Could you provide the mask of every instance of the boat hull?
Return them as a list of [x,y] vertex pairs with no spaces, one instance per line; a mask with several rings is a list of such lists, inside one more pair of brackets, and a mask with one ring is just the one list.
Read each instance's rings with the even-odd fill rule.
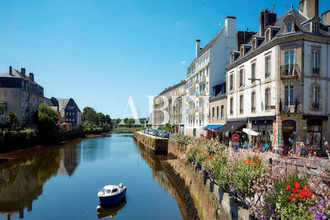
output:
[[108,196],[103,196],[99,197],[100,201],[100,204],[103,205],[109,205],[114,204],[119,202],[125,198],[126,194],[126,189],[127,191],[126,187],[122,192],[116,195]]

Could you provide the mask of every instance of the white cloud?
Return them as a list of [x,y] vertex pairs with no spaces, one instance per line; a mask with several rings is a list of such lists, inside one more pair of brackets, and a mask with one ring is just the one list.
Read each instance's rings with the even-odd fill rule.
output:
[[184,60],[181,60],[180,63],[182,64],[186,64],[188,62]]

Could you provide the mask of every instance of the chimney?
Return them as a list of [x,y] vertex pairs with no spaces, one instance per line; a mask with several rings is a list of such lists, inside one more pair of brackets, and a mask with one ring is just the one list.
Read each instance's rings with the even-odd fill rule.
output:
[[25,68],[21,68],[21,73],[24,77],[25,75]]
[[260,12],[259,17],[259,36],[264,36],[264,33],[267,26],[272,25],[274,24],[277,18],[277,17],[276,13],[271,12],[266,9],[264,11]]
[[32,79],[30,80],[34,82],[34,74],[33,73],[29,73],[29,78]]
[[12,72],[12,66],[9,66],[9,75],[13,75]]
[[240,51],[240,48],[242,44],[246,44],[250,40],[252,36],[256,34],[256,33],[252,31],[248,32],[250,31],[237,31],[236,36],[236,50],[239,51]]
[[299,11],[304,17],[309,18],[318,17],[319,11],[319,1],[317,0],[301,0],[299,3]]
[[330,25],[330,9],[326,11],[327,12],[322,13],[321,22],[323,25]]
[[200,52],[200,39],[197,39],[196,42],[196,58],[199,56]]

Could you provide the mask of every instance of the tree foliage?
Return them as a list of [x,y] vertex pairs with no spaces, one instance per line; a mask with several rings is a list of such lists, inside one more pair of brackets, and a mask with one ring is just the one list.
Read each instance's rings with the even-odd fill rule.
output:
[[85,107],[83,110],[82,118],[82,122],[86,122],[92,125],[98,125],[98,117],[96,112],[93,108],[89,107]]
[[7,124],[11,129],[11,127],[15,127],[19,126],[20,122],[19,123],[19,119],[16,113],[12,111],[11,111],[9,112],[8,113],[6,119]]
[[52,109],[45,104],[43,103],[41,103],[38,108],[37,113],[37,126],[39,131],[41,132],[45,132],[45,133],[57,130],[58,128],[57,121],[58,123],[58,116],[57,112]]

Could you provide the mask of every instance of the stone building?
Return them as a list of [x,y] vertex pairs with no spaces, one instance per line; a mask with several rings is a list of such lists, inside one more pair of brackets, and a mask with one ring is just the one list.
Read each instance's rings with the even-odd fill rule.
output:
[[236,17],[226,17],[225,22],[225,26],[206,44],[204,48],[200,48],[200,40],[196,40],[196,56],[187,69],[186,86],[186,111],[185,134],[191,136],[200,137],[206,134],[203,128],[209,124],[209,98],[216,96],[212,92],[212,88],[225,81],[226,77],[225,67],[229,64],[229,52],[235,49],[236,38],[235,34],[236,30]]
[[177,132],[183,133],[184,129],[184,125],[183,118],[184,120],[183,107],[183,101],[182,101],[185,96],[185,82],[184,80],[180,82],[168,88],[167,88],[154,98],[153,102],[152,125],[153,128],[157,128],[163,126],[167,124],[174,125]]
[[286,145],[290,146],[296,140],[303,141],[317,150],[322,150],[322,137],[330,138],[330,124],[328,118],[330,111],[330,102],[328,102],[330,94],[330,33],[329,10],[321,15],[323,19],[319,19],[318,0],[302,0],[299,4],[299,12],[292,8],[279,18],[273,13],[266,10],[259,14],[259,32],[250,39],[248,43],[240,45],[237,51],[231,51],[231,63],[226,67],[227,73],[227,112],[228,120],[239,120],[247,122],[247,127],[260,133],[262,141],[272,143],[274,130],[279,127],[279,140],[283,139]]
[[0,74],[0,124],[6,124],[6,116],[9,111],[15,112],[18,116],[19,120],[22,125],[30,125],[32,122],[32,116],[36,111],[40,103],[45,103],[44,93],[44,89],[40,85],[35,82],[33,73],[29,73],[27,77],[25,68],[21,68],[21,71],[16,70],[10,66],[8,71]]

